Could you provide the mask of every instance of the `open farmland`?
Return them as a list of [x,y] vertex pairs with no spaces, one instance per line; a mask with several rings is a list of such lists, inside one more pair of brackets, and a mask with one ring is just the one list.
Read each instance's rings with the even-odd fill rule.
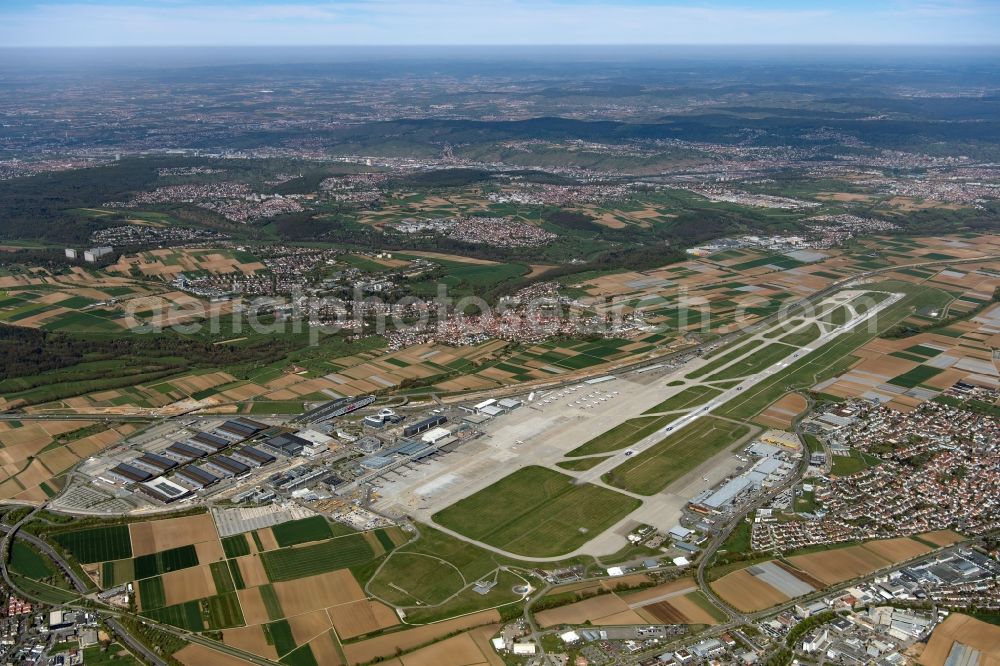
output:
[[37,504],[52,498],[62,487],[65,474],[79,462],[113,445],[135,430],[135,424],[108,424],[69,420],[65,421],[15,422],[0,422],[0,500],[9,500]]
[[370,560],[374,554],[371,547],[360,533],[332,539],[315,544],[265,552],[261,556],[264,568],[270,580],[274,582],[291,580],[343,568],[362,564]]
[[837,585],[930,552],[931,547],[911,537],[866,542],[859,545],[837,547],[799,555],[788,554],[782,562],[770,561],[742,568],[727,574],[710,584],[719,597],[742,612],[756,612],[807,593],[812,590]]
[[741,612],[755,612],[788,601],[790,597],[779,590],[750,574],[747,569],[740,569],[710,584],[712,589],[721,599]]
[[279,524],[272,527],[271,531],[278,546],[283,547],[327,539],[333,536],[329,523],[323,516],[311,516],[311,517]]
[[682,430],[668,436],[655,445],[633,457],[608,474],[605,481],[611,485],[644,495],[653,495],[718,453],[733,445],[751,431],[748,426],[712,417],[703,417]]
[[125,255],[116,263],[107,268],[108,272],[126,275],[140,274],[146,277],[160,278],[166,281],[173,280],[179,273],[202,271],[209,273],[224,274],[239,272],[249,274],[265,270],[265,266],[255,258],[235,251],[219,249],[171,248],[153,250],[135,255]]
[[137,557],[207,541],[216,541],[218,537],[214,521],[209,513],[159,520],[131,523],[129,528],[134,554]]
[[980,663],[989,664],[1000,661],[1000,626],[984,622],[960,613],[952,613],[947,619],[935,628],[920,659],[920,663],[930,666],[944,666],[955,643],[960,643],[980,651]]
[[132,557],[132,551],[128,525],[92,528],[61,533],[55,536],[54,540],[73,555],[79,562],[87,564],[111,560],[117,560]]
[[471,538],[504,548],[510,552],[535,556],[561,555],[582,546],[593,535],[599,534],[640,505],[639,501],[593,485],[575,485],[571,477],[540,467],[528,467],[517,471],[491,486],[458,502],[434,516],[436,522]]
[[445,637],[460,630],[498,623],[501,616],[494,610],[471,614],[464,617],[387,634],[383,636],[344,645],[343,650],[349,664],[363,663],[397,654],[397,650],[407,651]]

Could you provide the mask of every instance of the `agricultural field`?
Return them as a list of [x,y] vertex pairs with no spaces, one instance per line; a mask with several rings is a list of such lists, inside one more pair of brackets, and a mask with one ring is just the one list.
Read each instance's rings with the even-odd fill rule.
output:
[[62,487],[62,477],[76,464],[112,446],[135,430],[135,424],[109,424],[86,421],[61,421],[0,422],[0,498],[32,503],[41,503],[54,496]]
[[954,644],[959,643],[979,651],[981,663],[993,663],[1000,659],[1000,626],[984,622],[960,613],[953,613],[934,629],[926,646],[920,657],[920,663],[926,666],[944,666]]
[[437,523],[471,538],[505,549],[513,553],[532,556],[560,555],[573,551],[641,505],[639,501],[590,484],[576,485],[571,477],[540,467],[526,467],[513,473],[489,487],[461,500],[433,516]]
[[896,538],[882,541],[872,541],[859,545],[834,546],[829,549],[799,555],[789,554],[781,561],[769,561],[739,569],[723,576],[710,584],[714,592],[723,600],[742,612],[756,612],[806,594],[851,580],[930,552],[932,547],[915,538]]
[[654,495],[716,454],[734,445],[752,431],[749,426],[720,419],[713,416],[705,416],[684,428],[666,437],[658,443],[633,457],[606,475],[605,482],[616,487],[643,495]]
[[432,343],[415,345],[402,350],[386,353],[371,352],[329,360],[310,367],[310,371],[321,373],[329,387],[344,395],[355,395],[414,386],[430,386],[445,392],[475,391],[502,387],[532,381],[562,378],[655,349],[655,345],[640,340],[606,339],[607,340],[554,343],[550,342],[530,345],[514,353],[509,350],[509,342],[495,340],[476,345],[461,347]]
[[985,264],[970,263],[954,268],[935,268],[922,271],[921,276],[898,272],[894,278],[917,284],[929,295],[938,294],[936,298],[915,309],[895,325],[852,352],[857,360],[848,370],[812,387],[814,391],[840,398],[867,395],[877,396],[896,410],[909,411],[922,401],[933,399],[958,381],[992,384],[998,375],[992,356],[995,323],[1000,315],[1000,305],[993,303],[994,292],[1000,285],[1000,278]]
[[633,584],[646,585],[641,591],[610,589],[611,580],[561,592],[561,588],[555,588],[550,594],[555,597],[571,595],[583,598],[579,601],[537,612],[536,621],[544,628],[571,625],[605,626],[612,625],[652,623],[710,625],[721,622],[724,618],[698,590],[692,578],[681,578],[670,582],[649,586],[649,580],[635,580]]
[[164,248],[133,255],[123,255],[118,262],[107,267],[107,272],[130,276],[139,276],[172,281],[181,273],[189,274],[200,272],[216,274],[226,274],[238,272],[249,275],[267,270],[258,259],[243,252],[224,249]]
[[[366,569],[405,539],[395,529],[360,534],[318,515],[220,539],[212,514],[203,513],[156,520],[141,520],[122,525],[76,529],[61,526],[49,537],[86,567],[104,589],[134,581],[136,610],[143,616],[195,632],[221,632],[222,642],[265,657],[290,663],[339,663],[332,655],[342,654],[349,641],[358,651],[382,649],[377,645],[369,646],[366,642],[399,625],[399,618],[392,607],[366,594],[351,569]],[[479,625],[459,623],[464,629]]]
[[26,275],[0,276],[0,322],[18,326],[54,331],[89,333],[120,333],[134,323],[126,316],[125,304],[133,299],[156,298],[163,288],[120,276],[111,276],[101,270],[73,267],[62,273],[54,273],[38,267]]

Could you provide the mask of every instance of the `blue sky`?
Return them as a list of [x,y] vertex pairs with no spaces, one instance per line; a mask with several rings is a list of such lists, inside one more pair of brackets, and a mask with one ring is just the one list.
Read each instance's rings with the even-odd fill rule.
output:
[[0,0],[0,46],[326,45],[625,44],[934,44],[967,45],[1000,43],[1000,0],[358,0]]

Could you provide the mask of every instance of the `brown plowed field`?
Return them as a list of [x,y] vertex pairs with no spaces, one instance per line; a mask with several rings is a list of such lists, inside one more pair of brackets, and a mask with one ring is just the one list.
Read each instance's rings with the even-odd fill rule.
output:
[[245,621],[247,625],[266,623],[270,620],[258,587],[252,587],[250,588],[236,591]]
[[934,630],[919,662],[925,666],[943,666],[951,650],[953,643],[957,641],[981,652],[979,663],[982,666],[1000,666],[1000,626],[989,624],[959,613],[953,613]]
[[788,561],[796,567],[820,580],[827,586],[835,584],[868,574],[888,565],[889,561],[863,546],[852,546],[826,551],[812,553],[805,555],[789,557]]
[[191,643],[173,655],[177,659],[186,666],[246,666],[246,662],[236,657],[230,656],[196,643]]
[[207,565],[203,565],[171,572],[162,575],[163,586],[165,593],[165,602],[168,606],[215,595],[216,589],[210,569]]
[[235,558],[242,577],[247,587],[253,587],[267,584],[269,580],[267,576],[260,557],[256,555],[249,555]]
[[787,601],[789,597],[748,573],[745,568],[731,573],[710,584],[715,593],[725,601],[742,612],[756,612]]
[[582,624],[589,621],[595,623],[602,618],[629,610],[628,604],[613,594],[604,594],[560,607],[542,611],[536,614],[536,619],[540,626],[547,627],[563,624]]
[[470,666],[488,663],[485,656],[480,648],[468,633],[463,633],[417,651],[402,658],[404,666]]
[[198,515],[136,523],[132,523],[129,527],[134,557],[205,541],[218,540],[218,535],[213,519],[209,513]]
[[253,625],[239,628],[227,629],[223,631],[223,643],[256,654],[268,659],[277,660],[278,656],[274,647],[268,643],[261,626]]
[[322,666],[344,666],[344,662],[338,649],[332,632],[328,631],[312,640],[309,644],[317,663]]
[[875,553],[881,557],[894,563],[902,562],[913,558],[931,551],[932,549],[924,544],[909,538],[897,538],[893,539],[870,542],[864,545],[865,548]]
[[951,530],[942,530],[919,535],[922,540],[932,543],[938,546],[946,546],[961,541],[964,537],[957,533]]
[[493,624],[500,621],[500,616],[494,609],[450,620],[392,633],[367,640],[344,645],[343,649],[349,663],[366,663],[375,659],[395,655],[397,650],[408,650],[431,642],[458,631],[469,629],[486,624]]
[[326,612],[321,610],[286,618],[291,628],[293,637],[298,645],[304,644],[312,640],[321,634],[326,633],[332,626],[329,618]]
[[327,611],[339,636],[343,639],[349,639],[399,624],[398,616],[392,609],[378,602],[370,600],[362,600],[328,608]]
[[365,595],[349,570],[338,570],[331,572],[285,582],[274,583],[274,588],[284,613],[289,617],[342,604],[365,599]]

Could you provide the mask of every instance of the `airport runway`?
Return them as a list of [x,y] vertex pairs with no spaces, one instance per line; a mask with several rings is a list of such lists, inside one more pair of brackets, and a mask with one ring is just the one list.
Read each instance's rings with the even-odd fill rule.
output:
[[[695,410],[684,415],[621,452],[614,455],[589,470],[576,474],[576,484],[591,483],[606,486],[601,479],[604,475],[625,463],[631,458],[647,450],[662,441],[666,436],[682,429],[738,396],[746,389],[780,372],[803,357],[822,347],[838,336],[867,321],[902,298],[903,294],[896,293],[864,314],[855,314],[850,320],[821,334],[816,340],[805,345],[781,361],[745,379],[740,383]],[[776,341],[762,337],[770,329],[765,329],[742,343],[758,340],[764,345]],[[717,369],[722,370],[755,352],[751,351]],[[819,322],[819,316],[807,319],[800,327]],[[844,305],[854,299],[852,294],[839,302]]]

